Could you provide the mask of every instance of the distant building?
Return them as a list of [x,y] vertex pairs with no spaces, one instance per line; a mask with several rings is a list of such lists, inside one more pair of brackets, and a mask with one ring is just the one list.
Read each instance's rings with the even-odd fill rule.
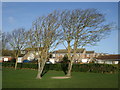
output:
[[[89,63],[93,62],[101,64],[118,64],[118,63],[120,60],[120,55],[111,55],[103,53],[97,53],[94,51],[88,51],[84,48],[80,48],[78,49],[77,50],[76,55],[74,61],[74,63],[82,63],[80,64],[85,63]],[[39,48],[39,50],[41,51],[37,52],[39,51],[37,50],[38,48],[27,48],[26,49],[21,51],[21,53],[18,58],[18,63],[22,63],[24,60],[31,61],[39,59],[39,54],[40,52],[41,53],[42,48]],[[54,63],[59,62],[61,62],[63,58],[66,54],[68,54],[67,50],[65,49],[59,49],[61,50],[57,50],[51,53],[53,54],[50,56],[53,56],[49,58],[49,61],[54,64]],[[2,56],[2,61],[7,62],[7,61],[11,61],[13,58],[10,56]],[[71,51],[71,57],[73,57],[73,48]]]
[[[92,61],[93,59],[94,58],[102,55],[106,55],[102,53],[96,53],[93,51],[86,51],[86,49],[84,48],[79,48],[81,49],[77,49],[77,50],[74,62],[88,63]],[[57,62],[61,61],[65,54],[66,55],[67,54],[67,50],[65,49],[59,49],[61,50],[57,50],[52,53],[52,59],[53,57],[56,62]],[[73,48],[71,51],[71,58],[73,55]]]
[[14,58],[13,57],[9,56],[2,56],[2,63],[4,61],[5,62],[10,61]]
[[[38,59],[39,58],[38,49],[37,51],[38,48],[27,48],[24,50],[20,52],[24,54],[25,54],[22,59],[22,60],[26,60],[31,61],[35,59]],[[39,51],[40,49],[39,53],[40,53],[42,48],[39,48]]]
[[96,57],[96,59],[95,63],[104,64],[118,64],[120,60],[120,54],[110,54],[112,55],[108,55],[100,56]]

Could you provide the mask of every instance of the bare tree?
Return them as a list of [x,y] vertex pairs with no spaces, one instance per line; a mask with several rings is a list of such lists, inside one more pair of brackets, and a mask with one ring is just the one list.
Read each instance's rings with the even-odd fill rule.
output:
[[39,79],[43,78],[41,76],[41,75],[43,71],[45,64],[46,60],[47,61],[50,54],[50,51],[54,50],[59,43],[60,41],[60,37],[61,33],[59,27],[60,26],[59,21],[59,13],[55,11],[49,14],[49,15],[37,18],[33,23],[33,26],[30,32],[32,33],[32,31],[34,36],[29,37],[32,39],[30,41],[29,39],[31,46],[38,48],[37,51],[39,55],[38,62],[38,73],[36,78]]
[[[64,39],[67,43],[68,57],[68,58],[70,61],[68,68],[67,76],[71,76],[71,72],[73,63],[74,60],[76,55],[76,51],[78,47],[82,47],[88,45],[94,45],[106,36],[110,31],[112,27],[112,24],[106,24],[105,21],[105,16],[97,11],[96,9],[86,9],[84,10],[80,9],[76,9],[74,10],[66,10],[62,11],[61,16],[61,25],[64,32]],[[73,49],[73,57],[71,57],[71,49]]]
[[1,33],[2,46],[2,48],[3,50],[8,49],[9,45],[8,46],[7,34],[8,33],[5,32]]
[[25,29],[21,28],[14,30],[11,32],[7,34],[7,40],[11,48],[14,52],[14,55],[16,59],[15,67],[15,71],[17,67],[18,57],[20,53],[20,51],[24,49],[26,45],[25,41],[26,42],[25,36],[26,37]]
[[0,57],[2,54],[2,31],[0,29]]

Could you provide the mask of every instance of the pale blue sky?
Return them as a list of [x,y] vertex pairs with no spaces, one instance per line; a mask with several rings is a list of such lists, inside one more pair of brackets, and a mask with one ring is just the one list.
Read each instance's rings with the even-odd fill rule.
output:
[[[32,21],[33,21],[39,16],[46,15],[50,12],[51,12],[56,9],[60,10],[67,9],[77,9],[81,8],[83,9],[90,8],[94,8],[98,9],[101,13],[106,14],[106,23],[112,22],[116,22],[114,23],[118,24],[118,3],[116,2],[95,2],[75,2],[77,3],[69,2],[50,2],[35,2],[37,3],[29,2],[23,2],[25,3],[20,2],[16,3],[11,2],[3,2],[2,5],[2,12],[3,18],[2,16],[3,22],[2,20],[3,27],[2,27],[4,32],[12,31],[13,30],[17,28],[24,27],[25,29],[29,29],[32,25]],[[118,31],[117,29],[113,31],[112,31],[110,35],[105,39],[100,41],[97,45],[98,46],[87,46],[86,49],[89,50],[95,50],[97,52],[109,53],[113,54],[118,53]],[[62,46],[57,47],[57,49],[61,49],[65,48],[61,45]]]

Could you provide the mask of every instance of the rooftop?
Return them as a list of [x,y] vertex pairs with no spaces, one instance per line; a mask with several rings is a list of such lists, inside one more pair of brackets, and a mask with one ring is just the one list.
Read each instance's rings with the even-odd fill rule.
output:
[[99,56],[95,59],[107,60],[120,60],[120,54],[113,54],[109,55]]
[[[25,48],[25,51],[33,51],[38,50],[37,46],[36,48]],[[42,48],[43,47],[39,47],[40,51]]]
[[94,53],[94,51],[86,51],[86,53],[91,54],[89,53]]
[[[59,49],[61,50],[57,50],[52,53],[67,53],[67,50],[65,49]],[[81,49],[77,49],[77,53],[84,53],[82,52],[86,49],[84,48],[79,48]],[[73,53],[73,49],[72,48],[71,53]]]

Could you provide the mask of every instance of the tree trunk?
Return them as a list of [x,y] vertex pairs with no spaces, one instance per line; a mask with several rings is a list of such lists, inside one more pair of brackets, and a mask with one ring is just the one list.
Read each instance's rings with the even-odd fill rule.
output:
[[70,42],[66,42],[68,43],[68,49],[67,47],[68,51],[68,58],[71,62],[71,49]]
[[40,76],[42,76],[42,73],[45,65],[46,59],[44,62],[43,60],[40,71]]
[[41,70],[40,59],[38,61],[38,73],[36,79],[41,79]]
[[15,69],[16,71],[17,68],[18,56],[16,58]]
[[[44,68],[44,69],[45,63],[46,62],[46,57],[45,57],[45,60],[43,60],[43,58],[41,58],[42,62],[40,66],[40,61],[38,62],[38,74],[37,74],[37,77],[36,77],[37,79],[42,79],[42,73]],[[46,55],[45,55],[46,56]]]
[[71,74],[73,62],[75,58],[76,54],[77,46],[77,42],[75,42],[74,45],[74,49],[73,56],[70,61],[68,68],[68,71],[66,76],[71,77]]
[[42,73],[47,59],[48,54],[46,50],[45,55],[44,61],[43,59],[42,61],[40,73],[41,77],[42,75]]
[[72,61],[70,61],[68,66],[68,70],[66,76],[71,77],[71,73],[72,67]]
[[68,58],[70,62],[69,61],[68,70],[66,76],[71,76],[71,72],[72,68],[71,66],[72,66],[71,53],[71,49],[70,42],[66,42],[68,43]]

